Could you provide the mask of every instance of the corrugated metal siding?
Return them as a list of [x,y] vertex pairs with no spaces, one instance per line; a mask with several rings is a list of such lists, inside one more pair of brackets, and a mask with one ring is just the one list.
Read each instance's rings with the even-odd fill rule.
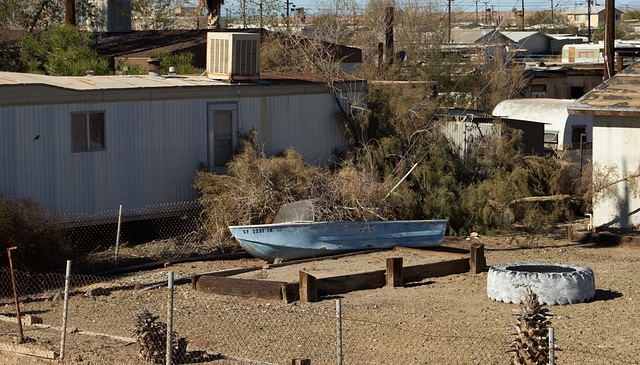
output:
[[[150,205],[189,201],[197,197],[196,191],[192,187],[194,174],[200,162],[206,160],[206,109],[201,101],[151,103],[79,104],[34,107],[0,108],[0,127],[3,132],[1,160],[3,174],[0,178],[0,190],[32,198],[61,212],[92,215],[105,210],[116,209],[122,203],[126,209],[140,209]],[[71,153],[70,112],[75,111],[105,111],[105,135],[106,151]]]
[[272,98],[266,104],[266,118],[272,122],[263,124],[267,129],[262,131],[269,139],[264,139],[266,152],[272,155],[276,154],[288,148],[293,148],[298,152],[303,155],[306,161],[313,164],[326,164],[334,150],[347,148],[348,144],[343,131],[336,120],[337,106],[329,94],[318,94],[316,95],[301,95],[283,96]]
[[[275,154],[292,146],[311,163],[326,163],[336,148],[346,148],[348,143],[335,117],[337,107],[329,94],[297,92],[292,95],[204,99],[68,104],[4,107],[0,108],[0,190],[31,198],[60,212],[89,215],[110,211],[114,216],[120,203],[126,209],[141,209],[149,206],[190,201],[198,197],[193,185],[195,173],[201,162],[207,163],[207,104],[213,102],[236,102],[238,106],[238,128],[240,133],[247,133],[255,126],[268,154]],[[105,111],[105,151],[71,153],[71,136],[70,113],[75,111]]]
[[[638,126],[637,117],[623,116],[602,116],[594,115],[593,128],[593,163],[596,167],[594,174],[614,168],[609,178],[611,182],[632,174],[637,171],[640,164],[640,151],[637,147],[640,136],[640,130]],[[637,188],[632,181],[622,181],[608,188],[608,193],[595,195],[593,202],[593,217],[594,227],[599,227],[629,229],[637,229],[640,225],[640,197],[637,193]]]
[[540,123],[520,121],[517,120],[503,119],[504,123],[511,128],[522,130],[524,132],[523,137],[523,148],[525,154],[542,155],[544,152],[544,124]]
[[444,132],[446,137],[460,156],[464,157],[471,152],[474,145],[480,141],[485,137],[495,135],[500,135],[500,127],[492,123],[477,123],[465,121],[452,121],[446,123],[444,126]]

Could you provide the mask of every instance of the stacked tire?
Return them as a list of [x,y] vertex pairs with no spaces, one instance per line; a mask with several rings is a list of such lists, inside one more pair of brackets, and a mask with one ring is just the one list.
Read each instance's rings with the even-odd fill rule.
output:
[[526,288],[530,287],[537,296],[540,304],[557,305],[574,304],[591,300],[595,295],[595,281],[593,272],[589,267],[567,264],[533,262],[535,263],[509,263],[492,266],[489,270],[487,278],[487,293],[490,299],[507,303],[523,303],[526,293]]

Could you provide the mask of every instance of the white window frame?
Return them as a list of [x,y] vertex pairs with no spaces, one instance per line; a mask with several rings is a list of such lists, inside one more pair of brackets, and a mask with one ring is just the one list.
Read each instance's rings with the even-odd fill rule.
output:
[[[71,152],[74,153],[92,152],[99,151],[105,151],[107,146],[106,135],[106,114],[105,110],[88,110],[86,111],[72,111],[70,114],[71,146]],[[78,148],[74,143],[76,135],[74,129],[74,115],[84,115],[85,125],[84,148]],[[90,116],[92,114],[102,114],[101,136],[102,142],[100,146],[92,146],[92,126]]]

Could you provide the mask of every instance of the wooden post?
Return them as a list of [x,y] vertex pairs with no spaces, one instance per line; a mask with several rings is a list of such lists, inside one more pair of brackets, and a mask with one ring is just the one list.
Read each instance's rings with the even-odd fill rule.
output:
[[296,358],[291,360],[291,365],[310,365],[311,363],[310,359],[304,358]]
[[317,291],[316,278],[313,276],[304,272],[300,271],[299,274],[299,289],[300,297],[301,301],[306,302],[317,302]]
[[571,241],[575,240],[575,231],[572,226],[567,226],[566,229],[567,239]]
[[474,274],[480,273],[485,270],[486,263],[484,255],[484,245],[479,243],[473,243],[470,248],[470,272]]
[[616,60],[617,62],[616,69],[616,73],[618,73],[622,71],[624,67],[624,61],[623,56],[618,55]]
[[401,256],[397,258],[387,258],[386,263],[386,287],[399,287],[403,285],[402,266],[403,260]]
[[614,68],[615,40],[615,0],[605,0],[605,28],[604,41],[605,45],[604,80],[606,81],[615,74]]

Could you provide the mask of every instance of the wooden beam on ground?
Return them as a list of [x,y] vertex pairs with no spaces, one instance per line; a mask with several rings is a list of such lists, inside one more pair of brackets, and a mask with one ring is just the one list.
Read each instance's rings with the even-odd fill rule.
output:
[[55,352],[50,350],[43,349],[30,346],[29,347],[17,344],[0,343],[0,351],[10,352],[23,355],[34,356],[49,359],[55,359]]
[[318,300],[317,279],[313,276],[300,270],[299,275],[299,288],[300,300],[304,302],[315,302]]
[[486,264],[484,253],[484,245],[480,243],[473,243],[470,248],[470,259],[469,257],[470,271],[471,273],[476,274],[483,272],[485,268]]
[[404,267],[403,272],[404,282],[420,281],[426,278],[432,277],[436,277],[468,272],[470,268],[469,258],[462,258],[459,259],[433,263]]
[[399,247],[397,246],[392,249],[396,251],[410,252],[422,254],[430,254],[446,256],[458,258],[468,257],[468,253],[458,253],[438,250],[424,249],[415,248],[407,247]]
[[399,287],[404,284],[403,280],[402,269],[403,260],[401,256],[397,258],[387,258],[386,263],[386,287]]
[[286,283],[282,285],[282,296],[283,300],[287,303],[290,303],[300,299],[299,288],[299,283]]
[[282,300],[282,287],[286,282],[246,279],[242,279],[204,275],[198,278],[195,284],[197,290],[218,294],[239,296],[246,297],[254,297],[272,300]]
[[318,295],[328,295],[341,294],[358,290],[382,288],[386,283],[385,274],[386,270],[379,270],[377,271],[369,272],[332,277],[317,279],[317,285]]
[[304,358],[296,358],[291,360],[291,365],[311,365],[311,363],[310,359]]
[[242,251],[241,252],[217,254],[204,256],[184,258],[158,261],[154,262],[124,267],[100,272],[91,274],[97,276],[108,276],[123,273],[145,270],[162,267],[167,263],[174,264],[179,263],[199,261],[229,260],[244,258],[252,258],[252,256],[246,252]]

